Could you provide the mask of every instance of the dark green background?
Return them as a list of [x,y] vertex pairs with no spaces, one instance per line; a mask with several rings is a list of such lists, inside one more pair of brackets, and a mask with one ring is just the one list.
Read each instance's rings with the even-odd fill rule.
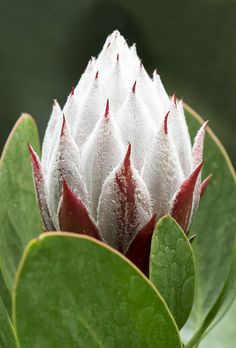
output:
[[66,1],[54,0],[0,0],[0,146],[1,148],[10,130],[20,113],[24,111],[32,114],[36,118],[42,136],[50,113],[53,97],[63,104],[72,86],[76,84],[91,55],[98,54],[107,35],[117,27],[130,43],[137,42],[138,52],[149,72],[156,68],[160,74],[169,94],[175,92],[210,121],[210,125],[222,141],[236,163],[235,138],[236,106],[236,1],[232,0],[161,0],[147,0],[143,1],[133,0],[70,0]]

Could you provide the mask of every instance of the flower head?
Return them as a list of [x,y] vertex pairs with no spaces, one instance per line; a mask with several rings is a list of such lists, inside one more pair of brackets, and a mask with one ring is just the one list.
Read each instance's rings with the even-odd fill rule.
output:
[[[201,127],[192,147],[183,109],[182,101],[178,101],[175,95],[169,99],[157,72],[150,78],[137,55],[135,46],[129,47],[119,32],[115,31],[107,39],[99,56],[91,59],[77,86],[71,92],[62,111],[55,100],[44,139],[41,162],[32,148],[29,147],[32,161],[36,190],[42,218],[46,230],[57,230],[70,231],[89,235],[107,243],[129,257],[141,268],[145,269],[144,260],[149,251],[152,232],[156,221],[165,214],[171,214],[187,233],[190,225],[192,216],[197,209],[201,193],[201,175],[203,146],[206,124]],[[204,190],[208,179],[202,186]]]

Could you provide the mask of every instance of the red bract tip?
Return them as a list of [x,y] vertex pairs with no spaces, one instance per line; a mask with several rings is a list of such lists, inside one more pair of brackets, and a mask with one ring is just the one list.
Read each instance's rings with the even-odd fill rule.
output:
[[135,93],[136,91],[136,81],[135,81],[132,88],[132,92]]
[[205,123],[203,124],[205,131],[208,125],[209,121],[209,120],[205,121]]
[[173,95],[173,100],[176,107],[177,105],[177,98],[175,92]]
[[31,157],[33,168],[37,171],[39,171],[41,168],[39,160],[35,152],[29,143],[27,143],[28,149],[29,152]]
[[212,177],[212,174],[211,174],[205,178],[201,184],[200,191],[200,196],[201,198],[204,193]]
[[59,209],[59,217],[60,227],[62,231],[66,231],[73,232],[81,234],[85,234],[100,240],[100,236],[99,231],[97,227],[90,217],[87,209],[83,202],[75,195],[68,185],[63,177],[63,193],[62,198]]
[[167,136],[168,132],[168,127],[167,122],[168,124],[168,118],[170,111],[168,111],[164,119],[164,132]]
[[174,198],[171,209],[171,215],[178,223],[186,233],[188,232],[189,224],[191,216],[192,211],[193,195],[197,180],[201,170],[204,163],[204,161],[202,161],[194,170],[184,181],[177,192]]
[[124,166],[126,171],[129,170],[130,166],[130,162],[131,150],[131,144],[129,143],[128,147],[124,160]]
[[109,115],[109,110],[110,112],[109,107],[109,99],[107,99],[105,111],[104,117],[105,115],[105,119],[108,119]]
[[71,92],[70,96],[73,96],[74,94],[74,88],[73,86]]
[[118,63],[119,61],[119,53],[117,53],[117,57],[116,58]]
[[99,71],[97,71],[95,77],[95,79],[98,79],[99,73]]
[[64,135],[66,123],[65,115],[63,113],[63,118],[61,130],[60,136],[63,137]]
[[27,144],[31,159],[32,166],[34,177],[34,182],[37,195],[38,202],[41,215],[45,228],[48,231],[54,231],[55,229],[54,225],[51,218],[48,206],[45,189],[45,174],[40,162],[40,161],[37,155],[31,146],[31,145]]

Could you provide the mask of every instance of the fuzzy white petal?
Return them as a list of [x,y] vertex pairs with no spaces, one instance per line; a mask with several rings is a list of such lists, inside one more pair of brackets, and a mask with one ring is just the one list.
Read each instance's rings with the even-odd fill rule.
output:
[[86,95],[79,105],[78,110],[77,119],[72,129],[72,133],[77,144],[81,148],[88,138],[94,128],[96,123],[100,116],[104,107],[105,99],[103,95],[103,92],[101,84],[100,76],[99,72],[96,72],[89,88]]
[[161,217],[163,215],[168,213],[171,200],[176,190],[177,190],[183,179],[183,175],[171,137],[165,132],[163,124],[158,130],[145,160],[142,172],[142,178],[146,183],[153,202],[153,209],[154,213],[157,213],[157,217]]
[[[158,96],[160,98],[162,105],[163,103],[164,112],[165,114],[169,111],[170,107],[170,99],[163,85],[159,73],[158,75],[156,71],[154,71],[153,76],[153,80],[156,87],[157,92]],[[159,102],[159,99],[158,100]]]
[[107,243],[125,254],[132,241],[143,226],[150,220],[152,213],[150,195],[144,182],[135,169],[130,161],[129,149],[123,162],[109,175],[104,183],[98,207],[98,225],[104,239]]
[[62,182],[64,178],[72,190],[83,202],[85,204],[87,203],[86,198],[86,191],[83,179],[82,180],[80,158],[79,150],[71,135],[70,131],[67,124],[66,120],[64,119],[60,136],[51,159],[49,171],[47,178],[48,196],[49,203],[49,207],[54,224],[59,230],[58,214],[57,216],[59,202],[62,195]]
[[97,216],[97,207],[103,183],[106,178],[114,168],[121,160],[123,156],[124,150],[120,137],[119,131],[114,119],[109,110],[106,110],[106,115],[103,114],[100,118],[89,138],[82,149],[81,162],[87,189],[89,206],[91,213],[96,221]]
[[145,106],[138,92],[139,86],[135,83],[132,90],[129,94],[127,98],[122,106],[117,113],[116,118],[122,135],[122,139],[125,144],[130,143],[132,147],[132,158],[135,168],[140,171],[143,165],[145,156],[156,130],[156,126],[153,120],[149,115],[149,111]]
[[68,97],[63,109],[63,113],[66,117],[69,127],[71,127],[72,130],[74,125],[77,121],[78,117],[78,113],[79,105],[76,97],[75,96],[73,89],[72,91]]
[[182,101],[179,102],[175,101],[175,97],[173,97],[171,102],[169,118],[168,123],[168,128],[174,145],[185,177],[187,177],[191,172],[193,168],[192,161],[192,150],[191,141],[184,113]]
[[159,126],[165,114],[165,110],[164,110],[162,102],[157,93],[155,84],[154,83],[147,73],[143,65],[141,63],[136,78],[139,89],[140,94],[153,120],[157,126]]
[[47,173],[49,168],[50,160],[59,136],[62,123],[62,112],[60,107],[57,101],[55,99],[52,111],[48,124],[43,141],[42,148],[42,155],[41,162],[45,172]]
[[75,96],[78,100],[82,100],[87,91],[88,88],[93,78],[95,72],[96,60],[94,57],[91,57],[90,61],[89,61],[87,66],[78,83],[76,87],[74,92]]

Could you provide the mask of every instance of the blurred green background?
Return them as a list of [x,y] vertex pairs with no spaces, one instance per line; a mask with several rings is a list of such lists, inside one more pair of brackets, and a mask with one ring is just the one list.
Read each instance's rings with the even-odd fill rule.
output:
[[62,106],[71,89],[77,82],[91,55],[98,54],[107,35],[115,29],[119,29],[130,43],[136,42],[139,56],[143,59],[146,69],[150,72],[157,68],[169,94],[175,92],[194,108],[206,119],[210,119],[210,125],[222,141],[236,164],[235,138],[236,112],[235,102],[236,98],[236,0],[230,0],[171,0],[70,0],[66,1],[54,0],[0,0],[0,118],[1,122],[0,133],[0,148],[2,148],[8,134],[20,113],[24,111],[32,114],[37,121],[42,137],[51,109],[53,98],[57,98]]

